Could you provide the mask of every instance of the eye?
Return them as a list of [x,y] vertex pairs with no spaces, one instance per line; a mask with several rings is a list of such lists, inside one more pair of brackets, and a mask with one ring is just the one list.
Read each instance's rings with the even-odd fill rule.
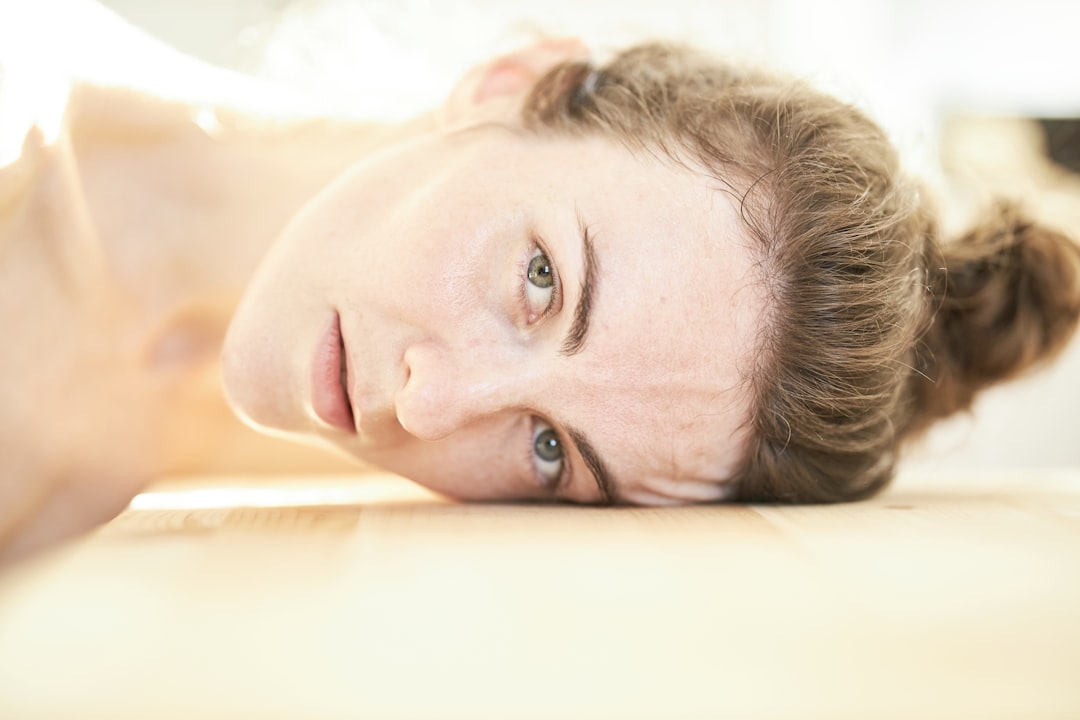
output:
[[538,421],[534,424],[532,451],[533,462],[539,475],[543,478],[545,485],[551,489],[557,488],[562,478],[564,466],[564,455],[562,442],[555,430],[545,423]]
[[553,307],[558,296],[558,287],[555,269],[547,254],[541,248],[536,248],[528,260],[526,270],[526,278],[523,284],[523,295],[530,324],[542,317]]

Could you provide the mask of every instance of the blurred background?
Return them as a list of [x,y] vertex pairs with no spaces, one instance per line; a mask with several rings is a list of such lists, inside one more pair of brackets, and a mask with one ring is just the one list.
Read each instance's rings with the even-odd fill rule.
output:
[[[684,40],[725,54],[792,71],[864,107],[883,123],[899,146],[911,171],[925,177],[939,198],[947,230],[957,233],[995,195],[1021,198],[1039,218],[1080,238],[1080,177],[1077,172],[1080,72],[1076,71],[1075,29],[1080,26],[1080,3],[1061,0],[977,2],[970,0],[759,0],[544,0],[474,0],[457,2],[417,0],[102,0],[103,4],[135,26],[185,54],[289,88],[329,112],[383,118],[403,117],[436,103],[470,64],[543,36],[579,35],[601,55],[634,41],[656,38]],[[1060,363],[1033,377],[986,394],[972,414],[939,427],[909,458],[907,468],[1080,465],[1080,437],[1073,414],[1080,405],[1080,343],[1075,343]]]

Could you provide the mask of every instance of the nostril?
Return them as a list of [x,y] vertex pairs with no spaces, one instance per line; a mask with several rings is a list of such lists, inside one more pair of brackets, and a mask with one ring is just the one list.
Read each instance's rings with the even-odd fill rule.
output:
[[395,397],[395,409],[399,425],[410,434],[421,440],[430,441],[437,440],[449,432],[446,426],[446,414],[444,410],[444,399],[438,387],[430,382],[425,382],[406,371],[407,378]]
[[445,345],[429,340],[412,343],[403,354],[400,371],[402,380],[395,397],[395,407],[399,425],[416,438],[427,441],[441,440],[456,431],[468,416],[467,404],[463,404],[462,375],[454,357],[447,353]]
[[417,363],[424,364],[424,360],[425,350],[422,344],[418,342],[414,342],[409,344],[401,354],[399,360],[403,375],[402,382],[403,386],[409,382],[412,377],[414,368]]

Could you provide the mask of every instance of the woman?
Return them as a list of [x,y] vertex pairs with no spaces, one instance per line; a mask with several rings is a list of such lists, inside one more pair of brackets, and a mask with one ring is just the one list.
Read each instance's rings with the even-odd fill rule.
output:
[[11,338],[1,358],[8,398],[0,417],[0,536],[12,554],[107,520],[157,474],[216,467],[253,449],[224,416],[215,360],[221,352],[225,397],[241,418],[270,434],[312,440],[459,498],[657,504],[729,500],[827,502],[867,497],[889,482],[900,446],[933,421],[967,407],[977,391],[1053,356],[1064,346],[1080,317],[1080,250],[1005,206],[955,244],[939,240],[927,201],[904,175],[882,131],[857,110],[794,81],[712,60],[689,50],[658,45],[634,48],[597,67],[575,42],[548,42],[493,61],[470,72],[438,112],[392,128],[316,121],[285,125],[88,86],[74,90],[58,137],[29,133],[17,160],[2,168],[0,313]]

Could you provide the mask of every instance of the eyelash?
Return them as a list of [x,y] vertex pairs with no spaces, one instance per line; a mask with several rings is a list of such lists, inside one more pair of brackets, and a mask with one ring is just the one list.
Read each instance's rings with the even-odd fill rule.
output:
[[[569,473],[569,460],[565,443],[562,434],[555,430],[553,426],[541,418],[535,416],[529,424],[528,464],[541,487],[553,498],[566,483]],[[549,430],[554,434],[560,451],[559,468],[557,475],[552,479],[546,478],[540,470],[540,464],[543,460],[537,456],[536,442],[542,432]]]
[[[533,237],[532,242],[519,267],[518,274],[520,281],[518,285],[519,300],[523,309],[527,325],[532,325],[548,316],[551,312],[552,308],[557,307],[562,293],[561,282],[557,267],[549,252],[538,237]],[[536,314],[532,311],[529,300],[528,289],[529,282],[528,271],[530,263],[537,253],[543,255],[548,261],[552,270],[553,282],[551,296],[547,305],[541,313]]]

